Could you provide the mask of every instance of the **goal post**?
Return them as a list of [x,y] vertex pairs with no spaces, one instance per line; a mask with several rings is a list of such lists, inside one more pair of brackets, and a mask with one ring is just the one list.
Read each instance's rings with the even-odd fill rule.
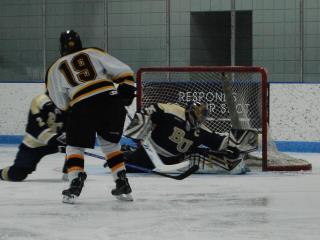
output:
[[267,74],[266,68],[260,67],[231,66],[189,66],[185,67],[151,67],[139,69],[137,73],[137,111],[154,103],[166,103],[170,102],[185,106],[190,101],[198,101],[208,103],[209,113],[208,120],[204,123],[210,130],[222,133],[227,133],[231,128],[246,129],[256,129],[260,134],[260,146],[258,154],[247,156],[248,164],[256,166],[264,171],[271,170],[277,171],[306,170],[311,169],[311,164],[301,159],[295,159],[290,156],[279,152],[269,134],[268,117],[268,102],[269,92]]

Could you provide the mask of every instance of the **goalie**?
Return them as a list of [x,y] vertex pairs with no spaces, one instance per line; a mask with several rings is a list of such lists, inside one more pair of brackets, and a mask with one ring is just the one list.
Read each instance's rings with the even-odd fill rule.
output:
[[[207,118],[208,112],[206,103],[190,102],[186,108],[170,103],[165,104],[161,103],[151,105],[135,115],[125,132],[125,136],[130,138],[139,142],[137,149],[128,151],[125,153],[127,163],[129,163],[149,169],[168,170],[181,170],[193,164],[199,165],[199,171],[205,173],[231,173],[236,174],[245,173],[248,169],[245,165],[243,159],[247,153],[256,149],[257,143],[257,133],[253,130],[231,130],[229,134],[219,134],[211,131],[203,124]],[[128,171],[135,172],[138,170],[128,167]]]

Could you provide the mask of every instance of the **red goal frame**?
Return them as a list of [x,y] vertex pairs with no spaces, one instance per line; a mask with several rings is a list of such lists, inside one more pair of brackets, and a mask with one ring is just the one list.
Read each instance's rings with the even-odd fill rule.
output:
[[139,69],[137,73],[137,111],[140,111],[142,103],[142,81],[143,73],[150,72],[211,72],[226,72],[233,73],[231,72],[240,73],[255,73],[260,75],[261,85],[261,109],[262,113],[261,117],[262,125],[262,171],[289,171],[310,170],[310,166],[299,165],[285,166],[268,166],[267,157],[268,159],[268,132],[269,110],[269,95],[268,80],[267,71],[264,67],[241,66],[189,66],[185,67],[144,67]]

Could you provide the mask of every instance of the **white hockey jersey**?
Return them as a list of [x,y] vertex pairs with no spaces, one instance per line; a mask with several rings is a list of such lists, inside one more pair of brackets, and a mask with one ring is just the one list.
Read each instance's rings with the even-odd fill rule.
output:
[[86,48],[71,54],[69,54],[58,59],[48,70],[46,76],[46,85],[50,97],[56,106],[62,110],[66,110],[71,106],[80,101],[102,92],[116,90],[115,84],[126,84],[134,86],[134,74],[132,70],[129,66],[102,50],[97,48]]

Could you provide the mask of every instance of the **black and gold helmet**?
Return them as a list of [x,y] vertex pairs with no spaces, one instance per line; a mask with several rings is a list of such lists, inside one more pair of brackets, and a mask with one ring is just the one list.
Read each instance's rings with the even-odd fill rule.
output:
[[208,108],[206,103],[194,102],[189,102],[186,108],[186,118],[189,122],[191,126],[192,129],[197,128],[207,119],[208,113]]
[[78,51],[82,49],[82,43],[80,37],[78,33],[72,30],[66,30],[66,31],[61,33],[60,38],[60,52],[61,56],[64,56],[71,53]]

